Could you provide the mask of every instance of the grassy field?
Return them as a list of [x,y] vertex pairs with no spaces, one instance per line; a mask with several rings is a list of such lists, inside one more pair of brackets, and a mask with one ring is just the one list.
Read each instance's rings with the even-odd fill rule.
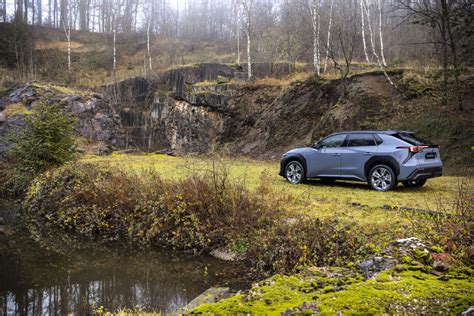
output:
[[275,197],[287,200],[285,211],[295,215],[310,215],[318,217],[325,217],[336,213],[341,216],[352,218],[362,223],[392,223],[400,221],[402,212],[396,208],[412,208],[439,211],[448,211],[456,200],[460,185],[467,183],[471,191],[470,178],[447,176],[439,178],[430,179],[424,187],[416,189],[407,189],[400,184],[391,192],[378,192],[371,190],[366,183],[341,181],[331,184],[327,184],[317,180],[311,180],[301,185],[291,185],[283,178],[279,176],[279,161],[258,161],[241,158],[174,157],[166,155],[154,154],[127,155],[116,153],[108,157],[87,156],[81,159],[85,161],[114,166],[136,171],[146,170],[151,168],[157,170],[163,178],[174,179],[183,178],[193,173],[208,173],[212,168],[225,169],[231,181],[242,182],[251,189],[256,189],[263,183],[267,189],[271,190]]

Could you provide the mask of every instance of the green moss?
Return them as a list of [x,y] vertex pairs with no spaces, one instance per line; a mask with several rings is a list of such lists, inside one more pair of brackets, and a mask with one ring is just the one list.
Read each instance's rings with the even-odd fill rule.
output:
[[450,314],[458,314],[468,308],[474,299],[474,286],[472,279],[462,279],[450,278],[444,281],[436,276],[420,271],[401,271],[389,270],[379,274],[378,279],[365,281],[340,276],[322,277],[314,274],[308,275],[301,274],[293,276],[287,276],[277,275],[259,284],[254,285],[251,290],[213,304],[204,304],[195,309],[193,313],[239,314],[244,313],[276,315],[290,309],[296,308],[305,302],[318,302],[318,308],[323,315],[334,315],[340,312],[347,314],[380,314],[384,313],[395,314],[439,313]]
[[4,109],[3,113],[7,119],[18,115],[27,115],[31,113],[31,112],[23,103],[19,102],[15,103],[14,103],[7,105],[8,106]]
[[61,86],[51,84],[33,83],[32,86],[40,89],[47,90],[47,89],[54,90],[62,94],[77,95],[84,95],[86,91],[78,90],[77,90]]

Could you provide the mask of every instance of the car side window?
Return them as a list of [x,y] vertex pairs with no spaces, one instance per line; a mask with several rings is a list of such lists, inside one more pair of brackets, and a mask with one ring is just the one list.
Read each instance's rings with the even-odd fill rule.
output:
[[331,136],[323,140],[320,144],[320,148],[329,148],[342,147],[343,144],[346,137],[346,134],[340,134],[332,136]]
[[372,134],[352,134],[350,135],[349,136],[349,140],[347,144],[348,147],[353,147],[372,146],[376,146],[376,143],[374,138]]

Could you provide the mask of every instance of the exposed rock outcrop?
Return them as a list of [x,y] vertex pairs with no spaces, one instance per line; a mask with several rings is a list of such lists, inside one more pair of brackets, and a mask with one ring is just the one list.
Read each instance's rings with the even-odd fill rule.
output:
[[125,139],[122,133],[121,123],[119,117],[108,101],[102,95],[90,92],[76,91],[54,86],[44,85],[36,83],[31,83],[25,85],[13,88],[1,99],[0,108],[0,157],[2,157],[10,144],[8,134],[24,126],[24,119],[35,107],[40,102],[44,102],[49,104],[56,103],[61,104],[66,111],[74,115],[77,119],[76,129],[77,135],[83,139],[82,145],[102,143],[117,148],[122,148],[125,144]]

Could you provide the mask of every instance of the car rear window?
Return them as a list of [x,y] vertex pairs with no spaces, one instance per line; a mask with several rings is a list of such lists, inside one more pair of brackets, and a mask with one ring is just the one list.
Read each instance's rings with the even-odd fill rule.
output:
[[421,145],[426,145],[431,143],[417,137],[412,133],[397,133],[399,134],[394,134],[393,136],[406,142],[412,145],[418,146]]

